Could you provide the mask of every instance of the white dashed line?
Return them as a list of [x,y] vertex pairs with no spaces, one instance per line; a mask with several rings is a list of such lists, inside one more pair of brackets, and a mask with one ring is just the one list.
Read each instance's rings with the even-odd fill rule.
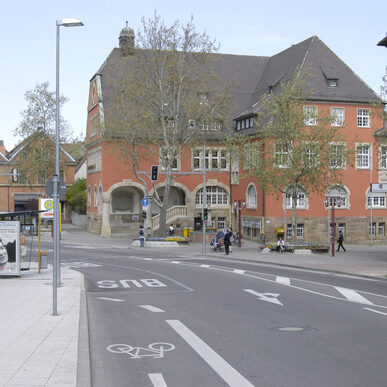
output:
[[290,285],[290,278],[286,277],[278,276],[276,278],[276,282],[284,285]]
[[165,312],[164,310],[158,308],[151,305],[139,305],[139,307],[146,309],[152,312],[158,313]]
[[148,374],[148,375],[154,387],[167,387],[167,385],[164,379],[162,374],[158,373],[157,373]]
[[234,268],[233,273],[240,274],[244,274],[245,272],[245,270],[235,269]]
[[387,313],[376,310],[369,308],[364,308],[362,309],[366,310],[376,313],[383,315],[386,315],[387,317]]

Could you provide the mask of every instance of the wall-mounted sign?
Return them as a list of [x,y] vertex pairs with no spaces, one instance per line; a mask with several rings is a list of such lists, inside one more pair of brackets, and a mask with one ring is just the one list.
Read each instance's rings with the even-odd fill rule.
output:
[[387,184],[379,183],[371,183],[370,187],[370,191],[372,192],[379,193],[387,193]]

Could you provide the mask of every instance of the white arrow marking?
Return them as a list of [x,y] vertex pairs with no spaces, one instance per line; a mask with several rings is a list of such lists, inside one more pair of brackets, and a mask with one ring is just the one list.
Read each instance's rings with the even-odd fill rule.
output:
[[265,301],[279,305],[283,306],[283,304],[276,298],[278,298],[280,294],[270,293],[259,293],[251,289],[244,289],[244,291],[245,291],[256,296],[261,300]]
[[148,374],[149,377],[154,387],[167,387],[167,385],[164,379],[162,374],[158,373],[154,373],[152,374]]
[[354,290],[345,288],[337,287],[334,288],[339,292],[346,298],[350,301],[353,302],[369,305],[374,305],[374,304],[358,293]]
[[244,274],[245,272],[245,270],[234,269],[233,272],[233,273],[240,274]]
[[151,305],[139,305],[139,306],[152,312],[157,312],[155,313],[160,312],[158,313],[162,312],[166,312],[163,310],[158,308]]
[[284,285],[290,285],[290,278],[286,277],[278,276],[276,278],[276,282]]
[[101,297],[97,297],[97,299],[109,301],[119,302],[123,302],[126,300],[113,298]]

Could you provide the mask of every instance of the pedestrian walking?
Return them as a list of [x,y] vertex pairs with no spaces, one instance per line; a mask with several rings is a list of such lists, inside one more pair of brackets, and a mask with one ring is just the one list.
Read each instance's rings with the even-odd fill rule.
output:
[[25,229],[21,234],[20,238],[21,256],[21,261],[25,261],[27,250],[27,242],[26,235],[27,231]]
[[173,224],[171,224],[169,228],[169,235],[172,236],[174,235],[175,231]]
[[231,242],[231,238],[232,234],[230,229],[227,229],[227,231],[224,236],[224,240],[225,252],[226,255],[229,255],[229,253]]
[[343,245],[344,237],[342,231],[339,231],[337,243],[338,243],[337,252],[340,250],[340,246],[344,251],[345,252],[346,250]]
[[145,234],[144,229],[142,225],[140,225],[139,231],[138,231],[140,243],[140,247],[145,247]]

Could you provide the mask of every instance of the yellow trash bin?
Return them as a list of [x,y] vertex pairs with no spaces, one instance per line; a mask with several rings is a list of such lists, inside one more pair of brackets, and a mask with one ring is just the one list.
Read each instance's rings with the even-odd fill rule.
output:
[[183,232],[183,236],[185,237],[189,237],[189,228],[188,227],[184,227]]

